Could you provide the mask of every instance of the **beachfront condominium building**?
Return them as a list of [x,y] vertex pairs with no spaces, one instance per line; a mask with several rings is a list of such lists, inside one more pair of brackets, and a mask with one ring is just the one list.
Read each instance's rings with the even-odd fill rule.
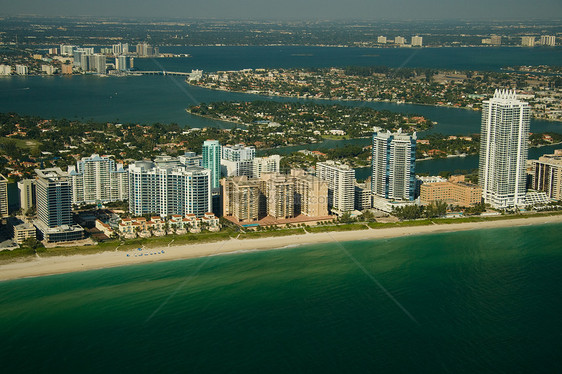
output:
[[128,167],[129,181],[129,210],[131,214],[138,216],[149,214],[158,214],[162,217],[168,217],[174,215],[182,215],[193,214],[200,217],[211,211],[211,171],[197,166],[182,166],[177,159],[166,156],[159,156],[153,161],[137,161]]
[[355,190],[354,184],[355,180],[355,170],[347,165],[329,160],[329,161],[316,163],[316,176],[322,180],[328,182],[328,206],[333,210],[341,213],[354,210]]
[[361,183],[355,182],[355,209],[361,211],[372,208],[373,206],[373,201],[371,187],[371,179],[369,176],[365,182],[366,183]]
[[291,177],[286,174],[272,173],[270,174],[265,174],[260,178],[267,203],[267,214],[276,219],[286,219],[295,217],[295,208],[294,199],[295,195],[294,188],[294,182]]
[[203,142],[202,155],[202,164],[203,168],[210,170],[211,174],[211,187],[214,193],[220,188],[221,166],[221,146],[217,140],[207,140]]
[[411,43],[412,46],[422,47],[423,43],[423,37],[419,36],[412,36]]
[[37,231],[36,227],[32,224],[30,222],[24,221],[16,217],[9,217],[7,221],[8,227],[11,232],[13,240],[20,245],[23,244],[26,239],[36,239]]
[[535,45],[535,37],[529,36],[525,36],[521,37],[521,46],[526,47],[534,47]]
[[328,216],[328,183],[313,175],[307,174],[304,170],[296,169],[292,169],[290,174],[293,179],[295,196],[294,200],[295,214],[297,216],[301,214],[310,217],[319,217]]
[[375,127],[372,140],[372,171],[371,188],[373,195],[392,200],[414,200],[416,184],[415,174],[416,132],[412,135],[402,133],[400,129],[397,133],[391,133]]
[[443,201],[450,205],[457,205],[463,207],[473,206],[480,203],[482,199],[482,190],[480,186],[460,181],[461,182],[443,181],[445,182],[427,183],[423,183],[420,187],[420,200],[422,204],[430,204],[439,201]]
[[88,203],[86,204],[126,200],[128,197],[128,175],[122,164],[117,164],[112,158],[93,154],[89,157],[85,157],[76,163],[76,166],[69,166],[68,172],[72,187],[72,203],[77,204]]
[[555,200],[562,200],[562,150],[556,150],[554,154],[544,155],[537,160],[533,160],[532,175],[533,179],[532,186],[534,190],[547,192],[546,193],[548,197]]
[[384,36],[378,36],[377,41],[377,43],[382,44],[386,44],[387,42],[387,38]]
[[24,213],[26,212],[35,205],[36,196],[35,187],[35,179],[25,179],[18,182],[17,184],[19,196],[20,208]]
[[524,205],[526,188],[526,173],[525,168],[528,155],[528,142],[530,122],[530,107],[527,103],[517,99],[515,91],[505,90],[496,90],[492,98],[483,101],[482,108],[481,137],[479,169],[479,183],[483,191],[484,202],[497,209],[506,209]]
[[540,38],[540,44],[544,46],[555,46],[556,44],[556,36],[552,35],[542,35]]
[[263,203],[264,197],[260,188],[260,184],[258,180],[251,180],[246,176],[237,176],[220,180],[223,188],[223,212],[224,216],[229,216],[234,217],[237,221],[250,222],[260,220],[260,203]]
[[37,219],[35,224],[45,240],[49,242],[71,241],[83,239],[84,230],[79,226],[73,224],[71,202],[72,198],[71,185],[68,175],[59,168],[49,168],[41,170],[37,169],[35,171],[37,175],[36,184]]
[[6,216],[8,216],[8,203],[7,180],[1,173],[0,175],[0,218],[2,218]]
[[223,187],[223,208],[224,216],[239,222],[250,222],[259,220],[267,216],[277,219],[287,219],[302,215],[310,217],[328,217],[328,183],[312,175],[307,174],[301,170],[291,170],[290,175],[277,173],[265,173],[259,178],[251,179],[246,176],[239,176],[222,179],[221,183]]

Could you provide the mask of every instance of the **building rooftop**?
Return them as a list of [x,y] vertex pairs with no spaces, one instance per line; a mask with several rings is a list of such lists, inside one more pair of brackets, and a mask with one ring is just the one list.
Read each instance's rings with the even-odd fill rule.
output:
[[60,167],[54,167],[56,168],[39,169],[35,169],[36,174],[39,178],[48,180],[53,181],[65,180],[68,178],[68,174],[62,171]]

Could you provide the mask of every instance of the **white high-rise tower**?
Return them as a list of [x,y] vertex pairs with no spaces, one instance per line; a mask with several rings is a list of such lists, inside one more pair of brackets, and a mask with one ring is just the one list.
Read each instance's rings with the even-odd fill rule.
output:
[[414,200],[414,195],[416,182],[415,175],[415,164],[416,146],[417,136],[415,132],[413,135],[402,133],[401,128],[395,133],[386,132],[376,126],[374,130],[372,144],[372,174],[371,189],[373,194],[380,197],[393,200]]
[[525,203],[526,183],[525,166],[528,154],[528,142],[530,123],[530,108],[528,103],[518,100],[515,91],[505,90],[496,90],[493,98],[483,101],[479,174],[479,183],[482,187],[484,201],[495,208],[504,209],[521,206]]

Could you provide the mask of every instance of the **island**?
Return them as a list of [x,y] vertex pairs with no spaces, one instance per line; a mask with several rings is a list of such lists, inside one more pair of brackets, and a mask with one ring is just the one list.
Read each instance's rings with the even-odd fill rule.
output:
[[384,66],[352,66],[344,68],[247,69],[236,71],[222,71],[206,73],[198,80],[186,79],[187,83],[210,89],[249,93],[270,96],[295,97],[299,98],[354,101],[380,101],[454,107],[478,110],[481,108],[481,101],[492,94],[495,89],[517,89],[519,96],[530,104],[534,118],[562,121],[562,75],[558,69],[545,67],[539,70],[527,70],[492,72],[442,70],[423,68],[392,68]]

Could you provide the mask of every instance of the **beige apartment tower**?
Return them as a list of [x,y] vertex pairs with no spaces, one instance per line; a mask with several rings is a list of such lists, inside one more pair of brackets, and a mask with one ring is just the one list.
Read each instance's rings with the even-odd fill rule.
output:
[[329,214],[328,209],[328,182],[321,180],[313,175],[307,174],[302,170],[294,169],[290,172],[294,180],[295,192],[295,215],[302,214],[311,217],[327,216]]
[[539,160],[533,160],[533,189],[546,192],[547,196],[552,199],[557,200],[562,199],[562,150],[556,150],[554,154],[544,155],[539,158]]
[[301,170],[293,169],[289,175],[277,173],[265,173],[258,179],[251,179],[246,176],[232,177],[220,180],[223,190],[223,216],[233,218],[238,222],[253,222],[269,216],[275,219],[290,219],[302,215],[310,217],[328,217],[328,182],[322,180]]
[[7,184],[7,180],[4,176],[0,174],[0,218],[7,216],[8,216],[8,201]]
[[264,174],[261,179],[263,182],[264,193],[267,203],[267,214],[272,217],[278,219],[286,219],[295,217],[294,192],[294,183],[287,175],[276,173],[272,173],[270,174]]
[[223,189],[223,216],[234,216],[238,221],[247,222],[256,221],[260,219],[259,215],[260,197],[261,193],[258,181],[254,180],[249,180],[247,176],[239,176],[226,179],[222,179],[221,182]]

